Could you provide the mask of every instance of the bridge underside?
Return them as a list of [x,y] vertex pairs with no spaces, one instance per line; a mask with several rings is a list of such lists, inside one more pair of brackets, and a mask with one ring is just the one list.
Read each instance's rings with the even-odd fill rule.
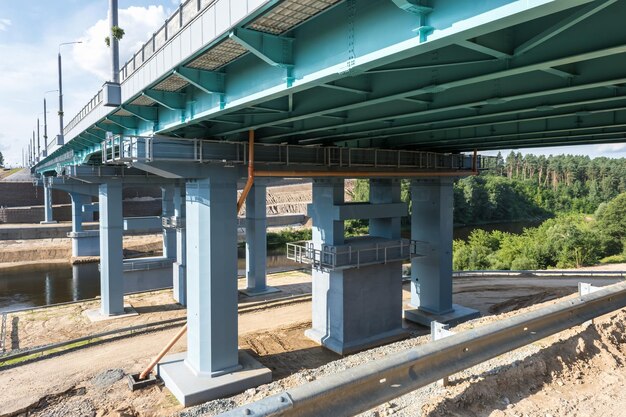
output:
[[303,0],[289,0],[247,18],[180,62],[160,63],[165,72],[150,83],[141,85],[152,62],[147,61],[122,81],[130,86],[121,106],[106,108],[101,103],[68,128],[65,137],[72,140],[38,165],[38,170],[52,169],[60,162],[82,160],[100,151],[100,144],[108,132],[121,135],[161,135],[243,142],[251,129],[256,131],[257,142],[309,145],[413,149],[449,152],[527,147],[622,142],[626,131],[626,34],[621,28],[621,16],[626,15],[626,3],[614,0],[538,1],[533,6],[524,1],[492,0],[486,2],[433,0],[417,14],[400,9],[392,0],[303,1],[317,5],[318,14],[311,12],[277,25],[285,12]]

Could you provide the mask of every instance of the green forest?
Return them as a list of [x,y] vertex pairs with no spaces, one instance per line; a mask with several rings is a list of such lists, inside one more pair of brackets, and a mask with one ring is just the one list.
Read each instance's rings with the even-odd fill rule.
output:
[[540,156],[511,153],[505,159],[499,156],[496,168],[480,176],[460,180],[455,186],[455,223],[473,225],[495,222],[546,219],[539,227],[526,229],[520,236],[499,231],[488,232],[478,229],[472,232],[467,241],[454,240],[454,270],[502,269],[509,270],[579,267],[604,262],[625,262],[626,214],[626,159],[591,158],[583,156]]
[[[594,158],[567,155],[549,156],[524,155],[512,152],[505,158],[498,154],[496,167],[479,175],[458,180],[454,186],[454,221],[457,226],[478,226],[486,224],[525,221],[543,221],[539,227],[526,229],[519,235],[498,231],[487,232],[478,228],[472,232],[467,240],[454,240],[454,270],[510,270],[578,267],[603,262],[626,262],[626,159]],[[358,180],[351,195],[354,201],[368,201],[368,181]],[[362,221],[347,221],[346,234],[353,235],[367,233],[367,223]],[[408,181],[402,183],[402,199],[410,202]],[[408,228],[408,218],[403,225]]]

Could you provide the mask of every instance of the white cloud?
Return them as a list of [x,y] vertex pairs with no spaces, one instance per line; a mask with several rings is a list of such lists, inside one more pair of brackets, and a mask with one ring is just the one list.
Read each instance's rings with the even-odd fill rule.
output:
[[11,26],[12,23],[10,19],[2,18],[0,18],[0,31],[7,31],[9,26]]
[[[120,66],[123,66],[124,62],[140,49],[143,44],[148,41],[151,35],[165,22],[166,12],[163,6],[152,6],[145,7],[131,7],[119,10],[119,26],[126,32],[120,43]],[[98,75],[104,81],[110,79],[110,51],[103,40],[109,35],[108,18],[98,21],[86,30],[82,39],[83,43],[74,45],[73,50],[73,57],[80,67],[89,72]]]
[[617,153],[626,152],[626,143],[619,143],[617,144],[609,144],[599,145],[598,148],[598,152],[603,153]]

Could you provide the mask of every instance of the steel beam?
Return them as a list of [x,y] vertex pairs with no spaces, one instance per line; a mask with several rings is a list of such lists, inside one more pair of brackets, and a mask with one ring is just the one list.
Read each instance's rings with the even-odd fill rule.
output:
[[514,54],[519,55],[527,53],[532,49],[544,43],[554,37],[578,24],[582,21],[599,12],[617,2],[617,0],[603,0],[599,1],[595,1],[578,11],[573,13],[566,18],[561,20],[556,24],[552,26],[515,48]]
[[141,94],[151,99],[162,106],[167,108],[171,110],[185,110],[186,106],[186,95],[182,93],[172,92],[159,90],[147,89]]
[[208,94],[225,94],[225,89],[224,83],[226,74],[212,71],[207,71],[180,66],[174,70],[174,73],[194,86]]

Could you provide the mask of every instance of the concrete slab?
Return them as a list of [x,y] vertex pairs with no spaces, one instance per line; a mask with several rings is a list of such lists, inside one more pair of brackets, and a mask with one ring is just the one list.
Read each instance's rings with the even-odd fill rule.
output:
[[321,333],[315,329],[309,329],[305,331],[305,336],[334,352],[341,355],[345,355],[354,353],[375,347],[395,342],[409,336],[408,330],[404,329],[397,329],[371,337],[345,343]]
[[59,224],[58,223],[58,221],[54,221],[55,220],[51,221],[40,221],[40,224],[45,225]]
[[238,350],[240,369],[214,377],[197,375],[185,362],[186,352],[179,353],[166,356],[158,365],[157,372],[160,378],[164,381],[166,386],[184,407],[195,405],[208,401],[238,393],[272,381],[271,370],[265,367],[245,351]]
[[452,325],[453,326],[466,321],[480,317],[481,315],[479,311],[474,309],[462,306],[457,304],[453,304],[453,311],[445,314],[436,314],[425,311],[418,308],[404,311],[404,318],[409,321],[425,326],[429,327],[432,321],[436,321],[440,323]]
[[135,309],[129,304],[124,304],[124,314],[110,315],[103,315],[100,309],[85,310],[82,314],[86,316],[91,322],[97,322],[135,316],[139,315]]
[[240,293],[244,295],[249,297],[253,297],[265,295],[280,292],[282,291],[277,288],[271,287],[266,285],[265,289],[261,290],[249,289],[245,289],[239,290]]

